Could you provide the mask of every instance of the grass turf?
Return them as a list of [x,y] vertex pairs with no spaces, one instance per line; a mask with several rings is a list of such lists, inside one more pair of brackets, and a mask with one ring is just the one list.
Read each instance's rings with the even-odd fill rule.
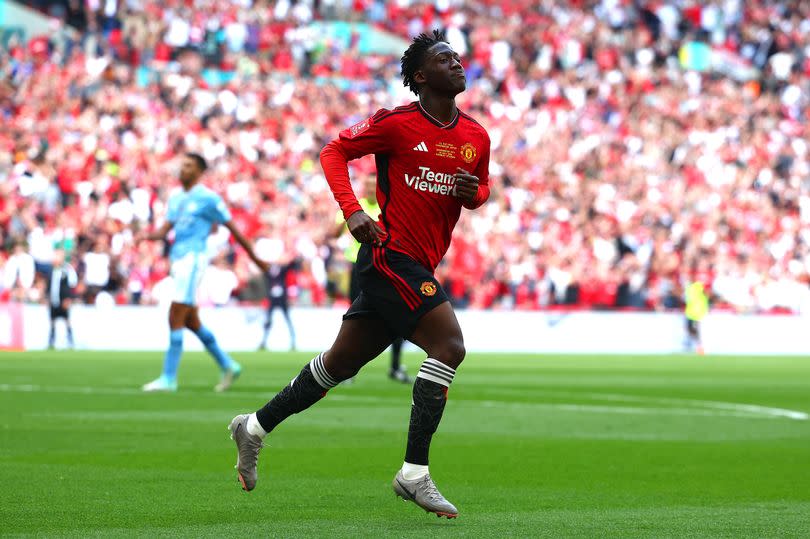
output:
[[[161,353],[2,353],[0,364],[0,534],[44,536],[395,537],[807,537],[810,533],[810,422],[795,412],[810,412],[810,360],[805,358],[655,357],[542,357],[507,355],[470,355],[459,373],[431,453],[431,470],[441,491],[460,508],[459,520],[441,520],[395,498],[389,484],[403,457],[409,410],[410,388],[387,381],[385,356],[367,366],[353,385],[339,386],[314,408],[285,422],[270,436],[261,456],[257,491],[241,492],[233,468],[236,453],[225,427],[236,413],[254,410],[295,375],[309,354],[237,354],[246,372],[229,394],[213,394],[216,367],[204,354],[186,353],[180,371],[181,388],[177,394],[142,394],[137,388],[159,371]],[[405,359],[414,373],[420,358],[412,354]]]

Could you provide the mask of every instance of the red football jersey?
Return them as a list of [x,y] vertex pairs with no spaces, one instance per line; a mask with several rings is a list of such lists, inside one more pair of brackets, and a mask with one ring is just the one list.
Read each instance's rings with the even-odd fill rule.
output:
[[[347,162],[368,154],[375,154],[377,170],[377,198],[381,209],[380,224],[387,234],[385,246],[410,256],[433,272],[447,250],[454,227],[459,218],[462,206],[473,209],[483,204],[489,197],[488,174],[490,147],[490,139],[484,128],[461,110],[450,124],[444,125],[433,118],[416,101],[408,105],[390,110],[382,109],[371,117],[341,132],[338,138],[329,143],[321,153],[321,163],[327,180],[346,219],[361,208],[351,187]],[[454,195],[455,175],[460,167],[479,179],[478,193],[473,201],[464,203]]]

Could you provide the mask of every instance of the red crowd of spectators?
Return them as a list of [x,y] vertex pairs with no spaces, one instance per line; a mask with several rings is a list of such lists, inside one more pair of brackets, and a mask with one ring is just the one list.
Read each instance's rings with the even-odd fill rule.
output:
[[[450,43],[463,57],[470,82],[458,105],[481,121],[492,137],[491,200],[476,212],[464,212],[448,255],[436,273],[458,305],[482,308],[678,308],[684,283],[697,278],[709,282],[716,303],[741,311],[804,310],[810,299],[810,157],[808,153],[810,97],[810,3],[798,1],[615,0],[436,2],[203,0],[28,2],[82,30],[77,39],[56,23],[52,35],[9,44],[0,61],[0,238],[1,296],[35,301],[39,295],[36,274],[47,271],[54,247],[70,250],[88,302],[101,292],[118,302],[156,302],[167,268],[162,244],[134,244],[131,229],[161,223],[183,151],[198,151],[210,162],[205,182],[225,196],[240,227],[269,258],[303,260],[294,284],[299,303],[322,304],[346,292],[341,243],[330,237],[337,209],[316,159],[321,147],[342,129],[376,112],[414,99],[400,86],[398,56],[360,55],[356,38],[347,45],[312,31],[311,21],[337,19],[368,22],[405,39],[434,27],[447,28]],[[217,271],[236,298],[253,299],[253,266],[220,230],[211,240]],[[365,158],[352,167],[355,180],[373,172],[373,162]],[[228,74],[219,85],[203,74],[204,67]]]

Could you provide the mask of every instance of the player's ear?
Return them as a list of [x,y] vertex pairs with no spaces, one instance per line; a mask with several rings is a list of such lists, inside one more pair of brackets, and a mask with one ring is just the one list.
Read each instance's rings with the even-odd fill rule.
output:
[[413,75],[413,79],[417,84],[422,85],[426,82],[426,78],[422,70],[416,70]]

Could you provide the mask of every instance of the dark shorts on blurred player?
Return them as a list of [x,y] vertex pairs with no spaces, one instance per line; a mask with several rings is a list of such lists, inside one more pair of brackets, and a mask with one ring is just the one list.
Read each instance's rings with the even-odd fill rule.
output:
[[59,318],[68,319],[68,310],[60,306],[50,306],[50,317],[52,321]]
[[361,318],[374,318],[382,320],[387,327],[392,337],[410,337],[421,317],[448,299],[447,295],[430,271],[405,254],[382,247],[373,247],[365,243],[361,248],[357,258],[356,267],[360,290],[360,294],[343,317],[346,320]]

